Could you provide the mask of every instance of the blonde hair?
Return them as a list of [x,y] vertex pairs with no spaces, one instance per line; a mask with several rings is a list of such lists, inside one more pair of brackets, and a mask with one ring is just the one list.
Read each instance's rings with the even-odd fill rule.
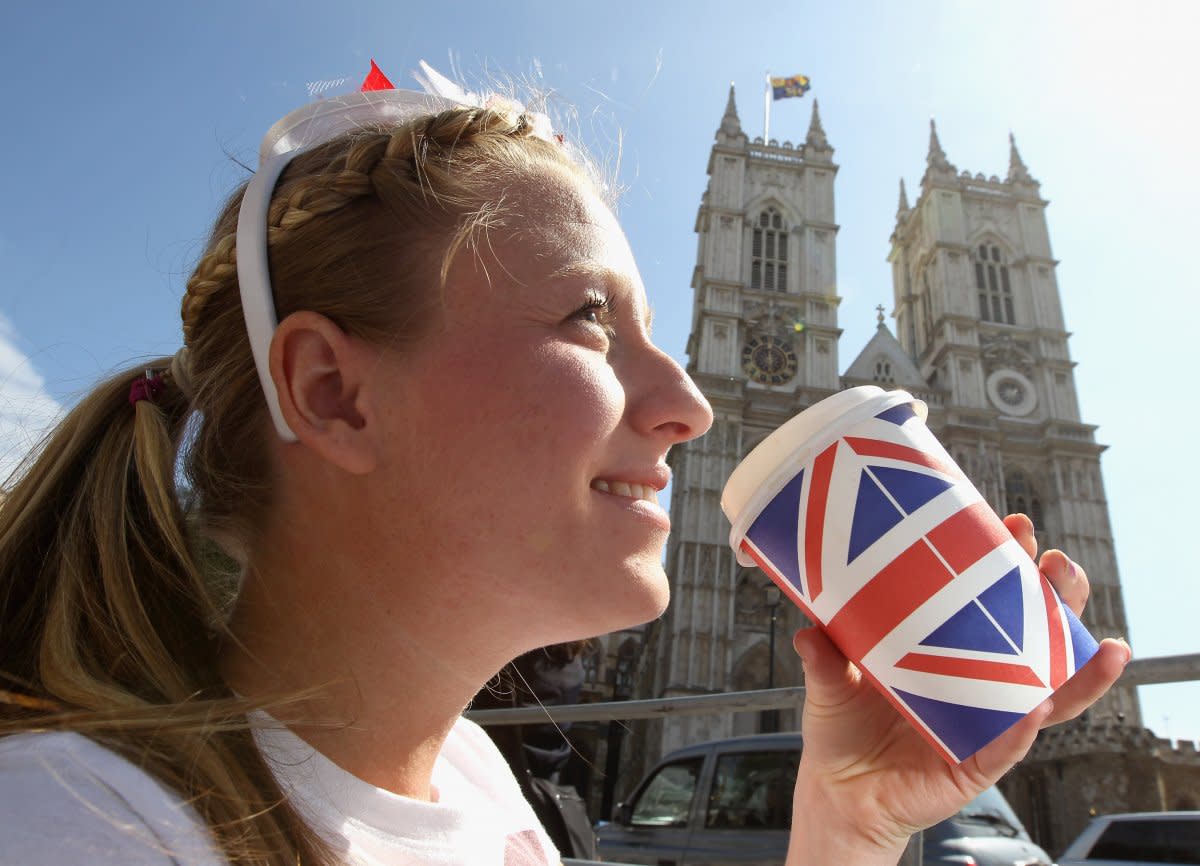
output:
[[[218,539],[228,552],[250,552],[272,500],[271,427],[242,318],[236,272],[236,223],[242,188],[227,203],[188,285],[182,308],[186,363],[162,357],[148,366],[166,373],[167,386],[155,399],[129,403],[130,385],[144,368],[125,370],[102,383],[74,408],[23,470],[0,510],[0,677],[0,734],[55,728],[85,732],[129,757],[192,803],[231,862],[265,864],[332,863],[333,855],[290,807],[254,744],[245,713],[256,706],[231,694],[218,669],[218,648],[236,577],[207,539]],[[504,221],[499,201],[504,183],[555,166],[579,171],[561,148],[535,137],[527,115],[462,107],[391,128],[364,130],[299,155],[277,183],[268,215],[268,250],[275,303],[280,319],[297,310],[316,311],[353,335],[402,347],[428,333],[453,257]],[[186,488],[177,489],[176,466],[181,456]]]

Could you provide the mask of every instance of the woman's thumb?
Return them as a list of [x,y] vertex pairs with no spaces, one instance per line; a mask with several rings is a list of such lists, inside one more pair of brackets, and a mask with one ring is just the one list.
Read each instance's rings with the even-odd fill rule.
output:
[[846,692],[855,688],[861,679],[861,674],[846,658],[819,627],[813,626],[798,631],[793,639],[793,646],[803,662],[805,674],[806,698],[822,704],[839,703],[848,696]]

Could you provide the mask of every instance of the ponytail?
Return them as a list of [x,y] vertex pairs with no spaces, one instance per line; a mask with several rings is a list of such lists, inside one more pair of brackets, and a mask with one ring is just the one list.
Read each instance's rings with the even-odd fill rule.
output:
[[[79,731],[105,743],[181,794],[197,809],[231,862],[273,864],[321,863],[329,859],[323,844],[291,809],[255,745],[244,714],[252,705],[233,696],[221,680],[216,656],[224,611],[191,551],[187,521],[176,486],[176,457],[188,421],[189,401],[170,376],[149,400],[137,368],[105,380],[67,415],[25,466],[0,509],[0,734],[51,729]],[[167,369],[170,358],[153,361],[154,368]]]
[[163,388],[155,401],[141,399],[130,406],[130,387],[142,371],[129,371],[108,379],[76,406],[46,441],[36,462],[29,464],[0,509],[0,651],[5,673],[34,691],[35,697],[80,710],[135,709],[146,704],[181,701],[217,681],[205,625],[216,614],[190,553],[174,482],[174,458],[186,418],[187,402],[177,388]]

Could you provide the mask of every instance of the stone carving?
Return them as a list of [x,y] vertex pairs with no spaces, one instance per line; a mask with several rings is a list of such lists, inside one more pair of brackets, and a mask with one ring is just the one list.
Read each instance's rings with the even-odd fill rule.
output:
[[791,338],[795,336],[797,323],[803,321],[800,310],[794,306],[786,304],[779,304],[772,299],[766,302],[747,300],[743,303],[742,315],[752,332]]
[[1028,341],[1015,340],[1011,336],[1002,334],[982,334],[980,338],[984,368],[987,374],[999,369],[1015,369],[1030,378],[1033,374],[1034,362]]

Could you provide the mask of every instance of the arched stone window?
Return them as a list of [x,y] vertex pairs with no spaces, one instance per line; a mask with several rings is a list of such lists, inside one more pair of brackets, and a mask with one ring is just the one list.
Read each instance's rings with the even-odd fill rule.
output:
[[788,243],[787,226],[778,210],[773,207],[768,207],[760,213],[754,227],[752,235],[751,288],[770,291],[785,292],[787,288],[787,277]]
[[873,376],[874,381],[882,383],[890,384],[895,382],[894,374],[891,363],[888,359],[881,357],[875,361]]
[[981,320],[1009,324],[1015,324],[1013,297],[1007,264],[999,248],[995,244],[985,243],[979,245],[974,262],[980,316]]
[[1034,525],[1036,531],[1044,532],[1046,528],[1044,524],[1044,515],[1040,497],[1031,484],[1025,472],[1019,469],[1015,469],[1006,474],[1005,484],[1006,492],[1006,510],[1010,513],[1023,513],[1030,517]]

